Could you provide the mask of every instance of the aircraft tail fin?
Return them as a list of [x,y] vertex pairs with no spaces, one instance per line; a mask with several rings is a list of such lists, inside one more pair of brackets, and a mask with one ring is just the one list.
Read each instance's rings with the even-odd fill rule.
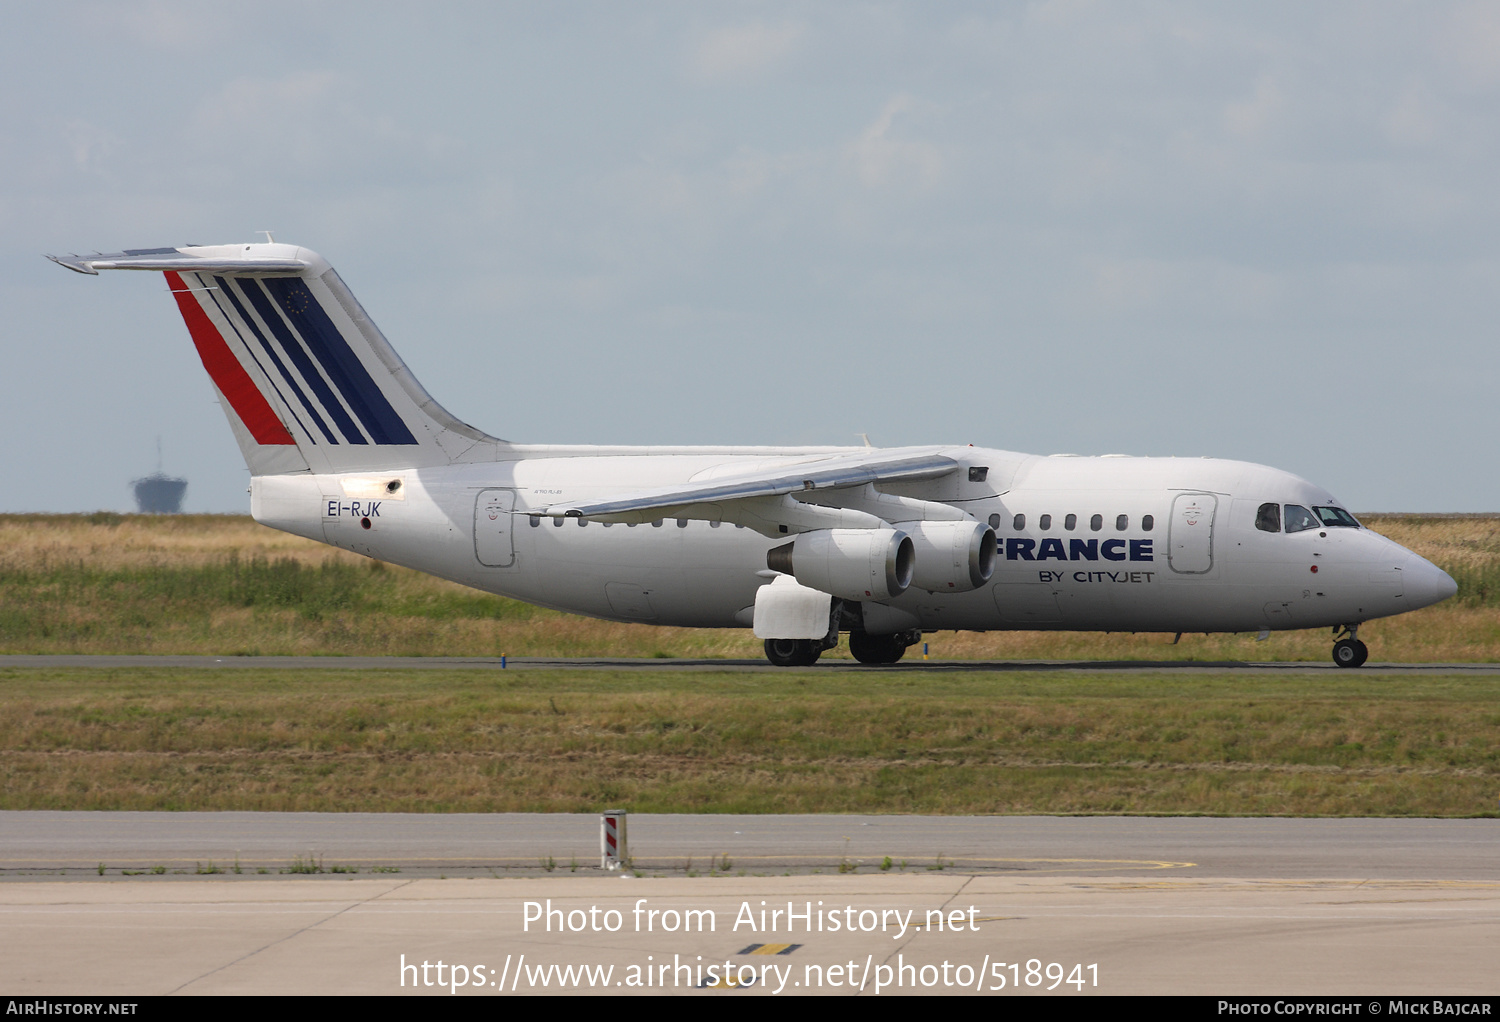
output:
[[82,274],[108,269],[162,271],[253,475],[308,471],[323,473],[429,466],[492,459],[502,442],[454,418],[426,392],[330,265],[313,251],[290,245],[269,243],[132,250],[114,254],[48,258]]

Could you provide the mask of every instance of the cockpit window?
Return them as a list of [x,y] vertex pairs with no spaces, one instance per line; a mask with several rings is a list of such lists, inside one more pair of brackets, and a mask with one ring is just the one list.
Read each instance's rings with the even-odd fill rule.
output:
[[1288,534],[1319,528],[1319,521],[1305,508],[1298,505],[1286,505],[1284,518],[1285,530]]
[[1279,505],[1275,503],[1264,503],[1258,508],[1255,526],[1258,530],[1273,533],[1279,533],[1281,529],[1281,518]]
[[1360,526],[1356,519],[1348,512],[1342,508],[1327,506],[1317,506],[1312,509],[1325,527],[1346,527],[1359,528]]

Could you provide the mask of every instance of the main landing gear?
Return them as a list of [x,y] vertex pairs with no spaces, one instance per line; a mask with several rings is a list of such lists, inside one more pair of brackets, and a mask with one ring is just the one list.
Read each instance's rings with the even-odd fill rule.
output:
[[1355,668],[1362,666],[1368,658],[1368,649],[1365,643],[1357,639],[1358,623],[1334,628],[1334,634],[1347,633],[1347,637],[1337,640],[1333,646],[1332,657],[1337,666]]
[[[851,654],[857,661],[867,664],[894,664],[900,660],[908,647],[921,640],[921,631],[915,630],[886,635],[874,635],[861,631],[849,632],[849,646]],[[834,640],[784,639],[769,639],[764,642],[765,655],[772,665],[783,667],[806,667],[816,663],[822,652],[836,644]]]
[[803,667],[815,664],[825,647],[821,641],[805,639],[767,639],[764,643],[765,655],[772,665],[783,667]]
[[865,664],[894,664],[902,658],[908,646],[896,635],[873,635],[863,632],[851,632],[849,636],[849,647],[851,655],[858,661]]

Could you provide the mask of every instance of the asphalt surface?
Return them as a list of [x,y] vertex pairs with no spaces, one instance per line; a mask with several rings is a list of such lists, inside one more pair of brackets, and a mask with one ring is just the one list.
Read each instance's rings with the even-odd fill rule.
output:
[[[761,659],[461,657],[321,657],[263,656],[253,657],[89,655],[2,655],[0,668],[246,668],[288,670],[317,669],[390,669],[394,670],[455,669],[491,670],[580,669],[669,671],[700,670],[768,672],[786,671]],[[894,665],[864,665],[852,660],[826,659],[803,671],[923,671],[946,672],[1043,671],[1172,672],[1318,672],[1351,671],[1328,662],[1161,661],[1084,661],[1045,660],[1009,661],[925,660],[913,656]],[[1500,663],[1369,663],[1352,671],[1370,674],[1500,674]]]
[[[728,872],[878,870],[888,856],[894,870],[931,870],[938,865],[972,872],[1081,875],[1156,874],[1200,878],[1487,880],[1500,883],[1500,820],[1081,817],[987,817],[632,814],[627,823],[628,848],[640,870],[675,876],[729,862]],[[54,878],[59,870],[83,878],[122,875],[121,871],[167,867],[166,877],[194,875],[209,862],[226,871],[238,861],[243,875],[276,875],[297,860],[358,869],[395,868],[410,876],[542,875],[547,871],[598,871],[600,851],[599,816],[566,814],[248,813],[0,811],[0,877]]]

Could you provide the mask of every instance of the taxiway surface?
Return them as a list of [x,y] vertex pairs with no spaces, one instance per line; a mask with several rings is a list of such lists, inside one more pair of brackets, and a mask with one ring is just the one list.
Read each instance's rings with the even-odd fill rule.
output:
[[[0,668],[228,668],[276,669],[505,670],[597,669],[602,670],[784,672],[791,669],[773,666],[763,659],[463,657],[284,656],[222,656],[88,655],[51,654],[47,655],[0,655]],[[1023,671],[1150,672],[1345,672],[1383,674],[1441,674],[1500,675],[1500,663],[1368,663],[1359,669],[1340,668],[1331,662],[1287,661],[1162,661],[1036,660],[1014,661],[924,660],[912,656],[894,665],[865,665],[852,660],[824,659],[811,667],[794,670],[851,671],[1008,672]]]
[[[631,814],[628,819],[629,850],[641,871],[707,871],[713,861],[733,863],[731,872],[772,872],[878,868],[889,857],[894,869],[926,870],[941,863],[968,871],[1071,875],[1170,872],[1173,877],[1306,879],[1330,877],[1389,880],[1500,880],[1500,820],[1088,817]],[[96,876],[99,863],[110,877],[122,870],[195,870],[210,862],[221,868],[281,870],[297,858],[358,869],[394,868],[408,875],[490,876],[564,869],[599,866],[599,816],[573,814],[249,813],[0,811],[0,871],[9,878],[56,876],[59,870]]]

